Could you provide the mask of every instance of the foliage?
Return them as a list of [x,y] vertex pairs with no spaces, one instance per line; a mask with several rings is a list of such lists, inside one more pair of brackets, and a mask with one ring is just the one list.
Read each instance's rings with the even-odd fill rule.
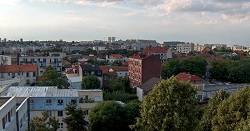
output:
[[109,100],[121,101],[126,103],[132,100],[138,99],[138,97],[134,94],[124,93],[126,92],[120,91],[113,91],[115,92],[107,93],[109,92],[104,93],[104,100],[108,101]]
[[211,70],[210,68],[211,78],[213,78],[218,80],[227,81],[228,79],[228,74],[229,76],[227,69],[228,71],[228,66],[230,62],[229,60],[215,60],[211,62]]
[[74,63],[78,62],[78,59],[76,58],[72,58],[70,61],[70,63]]
[[49,66],[44,73],[41,80],[39,84],[39,86],[56,86],[60,89],[65,89],[69,87],[69,82],[68,84],[67,78],[66,76],[62,76],[55,70],[54,70],[52,66]]
[[89,126],[89,130],[92,131],[111,131],[124,130],[126,127],[127,126],[123,124],[125,115],[121,106],[117,103],[113,101],[105,101],[98,103],[91,111],[89,115],[89,122],[90,122]]
[[90,60],[89,58],[87,62],[93,65],[103,65],[104,66],[108,64],[108,61],[99,61],[95,58],[90,58]]
[[213,117],[217,114],[217,109],[219,105],[220,105],[222,101],[228,98],[230,94],[223,90],[220,90],[220,91],[214,94],[208,102],[208,104],[205,109],[204,113],[201,120],[199,124],[199,130],[202,131],[212,131],[212,121]]
[[135,101],[131,101],[128,103],[123,107],[119,104],[117,102],[111,101],[104,101],[96,105],[91,111],[89,117],[90,124],[89,127],[90,131],[115,131],[119,130],[123,131],[127,131],[131,130],[128,126],[135,123],[135,117],[138,117],[139,115],[140,105],[141,103],[137,100],[133,100]]
[[75,103],[71,103],[67,105],[66,110],[67,112],[66,113],[67,117],[63,119],[63,123],[64,121],[67,125],[67,130],[70,131],[87,131],[86,127],[88,123],[86,122],[88,121],[85,121],[84,111],[80,108],[76,108],[76,104]]
[[129,78],[125,78],[117,77],[119,78],[114,78],[109,80],[108,82],[108,86],[112,88],[113,91],[123,91],[127,93],[132,93],[132,90],[130,86],[130,82]]
[[250,105],[250,100],[249,96],[250,92],[250,88],[249,87],[245,87],[241,90],[238,90],[236,93],[231,95],[226,99],[219,104],[216,115],[213,117],[212,122],[212,130],[216,131],[229,130],[236,130],[237,128],[240,129],[248,122],[249,122],[248,117],[249,114],[250,116],[250,109],[249,111]]
[[250,67],[250,60],[232,61],[234,60],[214,60],[216,61],[212,61],[211,66],[211,78],[216,79],[222,81],[229,81],[235,83],[249,83],[250,81],[250,71],[249,73]]
[[205,75],[206,71],[206,67],[207,63],[203,58],[195,56],[192,56],[192,57],[181,60],[181,61],[176,58],[174,58],[168,61],[167,62],[163,68],[161,74],[162,78],[166,79],[174,75],[176,75],[182,72],[186,72],[202,77]]
[[183,60],[182,60],[181,64],[181,68],[182,72],[186,72],[199,76],[199,77],[203,77],[205,75],[206,71],[206,67],[207,63],[203,58],[195,56],[187,58]]
[[100,89],[101,85],[101,83],[99,79],[98,80],[97,76],[91,75],[87,74],[89,75],[83,77],[81,87],[82,85],[82,89]]
[[112,66],[122,66],[123,65],[121,61],[119,60],[115,60],[112,64]]
[[178,58],[175,58],[171,59],[168,61],[167,62],[163,68],[161,74],[162,78],[165,79],[166,79],[174,75],[176,75],[180,73],[181,71],[181,63],[179,59]]
[[58,124],[58,120],[54,117],[49,117],[48,112],[42,112],[42,117],[37,117],[37,116],[32,119],[31,119],[30,123],[30,127],[29,131],[46,131],[44,130],[51,131],[57,131],[58,127],[59,128]]
[[141,106],[140,116],[137,120],[136,124],[131,126],[134,130],[153,130],[151,131],[158,130],[175,130],[184,131],[189,130],[191,131],[195,129],[198,120],[195,111],[195,107],[196,101],[195,96],[196,92],[196,88],[189,83],[183,82],[178,82],[175,77],[171,77],[167,80],[164,80],[157,84],[149,94],[145,96]]

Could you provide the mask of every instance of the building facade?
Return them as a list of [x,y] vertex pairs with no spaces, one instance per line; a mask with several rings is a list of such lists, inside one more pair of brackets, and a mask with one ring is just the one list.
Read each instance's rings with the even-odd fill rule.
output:
[[[11,56],[1,55],[0,56],[0,65],[11,65]],[[0,53],[1,53],[1,52],[0,51]]]
[[186,54],[194,51],[194,43],[178,43],[177,46],[177,52],[180,53],[185,53]]
[[145,54],[160,55],[160,58],[162,62],[166,62],[167,59],[171,59],[172,57],[172,52],[170,48],[166,47],[146,47],[143,51],[144,55]]
[[79,75],[81,79],[85,76],[89,75],[93,75],[97,77],[100,81],[101,83],[101,87],[102,85],[102,71],[98,65],[93,65],[88,64],[84,65],[80,65],[79,68]]
[[131,87],[137,87],[139,86],[151,78],[154,77],[160,78],[161,70],[161,60],[159,55],[134,55],[129,58],[129,60],[128,67],[130,83]]
[[61,74],[62,72],[62,57],[39,57],[25,56],[21,56],[23,57],[19,57],[19,62],[18,60],[19,65],[33,64],[37,64],[39,67],[39,76],[42,76],[45,71],[47,67],[51,66],[57,71]]
[[0,65],[0,79],[3,80],[9,80],[15,78],[20,79],[24,79],[25,82],[24,85],[29,85],[33,83],[36,84],[38,80],[39,72],[38,73],[39,67],[37,65],[33,65],[29,64],[30,65]]

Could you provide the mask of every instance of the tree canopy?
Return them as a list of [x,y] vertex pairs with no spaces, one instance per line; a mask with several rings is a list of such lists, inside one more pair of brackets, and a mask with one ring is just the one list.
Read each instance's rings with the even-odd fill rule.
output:
[[63,89],[61,88],[65,89],[69,87],[69,82],[68,84],[67,77],[65,76],[61,76],[61,74],[60,74],[55,70],[54,69],[52,66],[48,66],[50,67],[47,67],[45,72],[44,73],[40,82],[39,83],[40,86],[56,86],[60,89]]
[[131,101],[128,103],[123,107],[121,105],[114,101],[104,101],[96,105],[91,111],[89,116],[89,120],[90,122],[89,127],[90,131],[115,131],[119,130],[124,131],[130,131],[129,125],[134,124],[136,120],[134,119],[139,116],[140,104],[141,103],[137,100],[133,100],[135,101]]
[[57,131],[58,127],[59,128],[58,124],[58,120],[54,117],[49,117],[49,116],[48,112],[42,112],[42,117],[37,117],[37,116],[32,119],[31,119],[30,123],[30,127],[29,131],[46,131],[44,130],[49,131]]
[[213,117],[217,114],[217,109],[219,105],[220,105],[222,101],[228,98],[230,94],[223,90],[220,90],[220,91],[214,94],[211,98],[212,99],[209,99],[207,106],[206,105],[205,110],[201,120],[199,124],[199,130],[202,131],[212,131],[212,121]]
[[250,70],[250,60],[243,60],[237,61],[231,60],[225,59],[227,60],[216,60],[211,62],[211,78],[222,81],[229,81],[235,83],[250,83]]
[[163,68],[161,74],[162,78],[166,79],[167,78],[172,77],[170,76],[176,75],[182,72],[187,72],[196,75],[200,77],[203,77],[205,75],[206,71],[206,67],[207,63],[203,58],[197,56],[193,56],[182,60],[179,60],[176,58],[171,59],[168,61],[167,62]]
[[76,104],[75,103],[71,103],[67,105],[66,110],[67,112],[66,113],[67,117],[63,119],[63,123],[64,121],[67,125],[67,130],[70,131],[87,131],[86,127],[88,123],[87,122],[84,118],[85,118],[84,113],[84,111],[80,108],[76,108]]
[[101,83],[99,79],[98,80],[97,76],[92,75],[88,74],[88,75],[83,77],[81,87],[82,85],[82,89],[100,89],[101,85]]
[[196,88],[189,83],[183,82],[178,82],[175,77],[171,77],[167,80],[164,80],[157,84],[150,93],[146,96],[144,98],[141,106],[140,117],[137,118],[136,124],[131,126],[134,130],[153,130],[151,131],[158,130],[177,130],[184,131],[189,130],[191,131],[195,129],[198,121],[195,111],[196,101],[195,96],[196,92]]

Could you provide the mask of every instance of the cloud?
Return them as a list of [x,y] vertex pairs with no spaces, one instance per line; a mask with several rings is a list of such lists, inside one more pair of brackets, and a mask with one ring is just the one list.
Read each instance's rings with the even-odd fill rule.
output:
[[216,19],[212,19],[208,20],[203,20],[195,22],[194,23],[194,24],[201,25],[214,25],[219,24],[218,20]]

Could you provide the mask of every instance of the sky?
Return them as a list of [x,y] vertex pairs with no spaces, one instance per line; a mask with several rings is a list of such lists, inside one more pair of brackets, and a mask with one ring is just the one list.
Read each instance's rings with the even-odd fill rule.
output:
[[0,0],[0,38],[6,38],[12,40],[17,40],[21,38],[25,40],[57,40],[62,39],[68,41],[97,40],[106,40],[110,36],[115,36],[117,40],[136,39],[152,39],[161,43],[165,41],[179,41],[199,43],[202,44],[207,43],[235,45],[234,44],[250,46],[250,0]]

